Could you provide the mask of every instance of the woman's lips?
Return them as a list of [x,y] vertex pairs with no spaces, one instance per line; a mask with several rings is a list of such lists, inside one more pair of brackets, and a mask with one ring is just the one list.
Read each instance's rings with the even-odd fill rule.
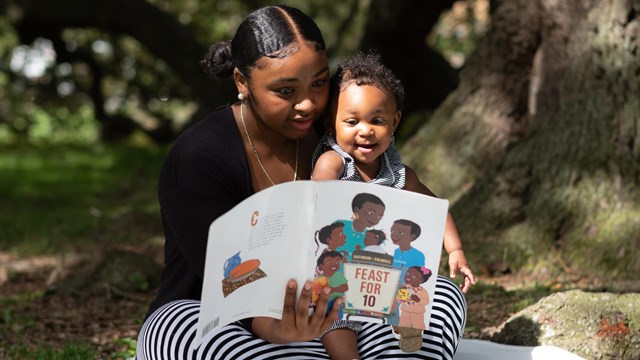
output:
[[306,130],[310,128],[313,124],[314,122],[314,118],[312,117],[308,117],[306,118],[294,119],[290,121],[291,126],[297,129],[298,130]]

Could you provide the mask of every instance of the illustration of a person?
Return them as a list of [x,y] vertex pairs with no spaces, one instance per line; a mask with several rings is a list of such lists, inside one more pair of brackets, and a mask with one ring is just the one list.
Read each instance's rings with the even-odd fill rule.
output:
[[[335,251],[340,247],[344,245],[346,241],[346,237],[343,231],[344,227],[344,223],[337,221],[323,227],[315,233],[315,241],[317,246],[316,251],[316,255],[320,247],[320,243],[326,246],[322,252]],[[315,277],[322,275],[322,271],[319,266],[316,266],[315,273]],[[347,262],[347,255],[346,251],[342,251],[343,258],[343,262]]]
[[361,250],[379,253],[386,254],[386,252],[381,246],[386,239],[386,235],[383,230],[375,229],[368,229],[364,239],[364,243],[365,247]]
[[352,208],[353,214],[351,220],[338,220],[344,224],[343,230],[346,237],[346,244],[336,249],[340,251],[345,250],[350,260],[351,255],[358,245],[362,248],[364,247],[364,239],[366,234],[366,230],[373,227],[378,224],[384,215],[385,209],[385,204],[378,196],[368,193],[359,193],[352,199]]
[[411,242],[415,241],[421,235],[421,229],[419,225],[412,221],[404,219],[399,219],[394,221],[391,227],[391,232],[390,236],[393,243],[399,247],[393,253],[394,259],[394,266],[403,269],[400,277],[404,277],[406,273],[406,269],[413,266],[425,266],[425,255],[419,250],[411,246]]
[[426,282],[431,277],[432,273],[429,269],[423,266],[411,266],[408,269],[404,278],[405,284],[402,288],[408,291],[407,299],[400,304],[400,313],[399,326],[404,327],[409,327],[422,329],[426,329],[424,318],[426,307],[429,303],[429,295],[425,288],[420,285]]
[[[344,274],[340,270],[342,262],[342,254],[337,251],[329,251],[323,253],[317,260],[317,266],[322,272],[322,277],[325,277],[327,285],[332,288],[328,301],[327,309],[331,309],[335,300],[343,296],[348,289],[348,282]],[[339,318],[342,318],[342,310],[340,310]],[[319,277],[315,279],[321,279]]]
[[323,227],[315,233],[315,241],[317,245],[317,249],[319,249],[321,243],[326,246],[323,252],[330,251],[335,251],[346,243],[346,236],[344,233],[344,222],[337,221]]
[[[407,273],[407,269],[413,266],[425,266],[425,256],[421,251],[411,246],[411,242],[417,239],[421,233],[421,229],[419,225],[412,221],[404,219],[399,219],[394,221],[391,227],[391,232],[390,236],[393,243],[398,246],[393,255],[393,266],[402,270],[399,278],[404,278]],[[399,323],[398,310],[398,302],[394,300],[393,309],[396,309],[388,319],[389,323],[394,325]]]

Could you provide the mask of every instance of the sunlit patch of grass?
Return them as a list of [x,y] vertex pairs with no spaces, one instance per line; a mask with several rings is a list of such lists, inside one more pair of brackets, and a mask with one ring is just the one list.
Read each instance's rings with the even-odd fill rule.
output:
[[[59,253],[84,247],[99,241],[124,242],[133,240],[139,234],[133,229],[130,236],[117,220],[128,217],[132,213],[139,217],[148,214],[148,219],[158,219],[158,208],[155,192],[157,177],[165,150],[119,146],[67,147],[52,147],[0,148],[0,213],[8,215],[0,217],[0,250],[14,252],[24,256],[46,253]],[[113,227],[114,221],[119,226]],[[112,235],[111,230],[118,230]]]
[[534,304],[539,300],[555,292],[551,287],[535,282],[531,284],[526,284],[517,288],[506,290],[503,286],[492,284],[479,280],[472,288],[473,295],[479,297],[481,301],[489,301],[495,303],[501,303],[509,309],[508,313],[515,313],[525,308]]
[[514,294],[515,300],[513,306],[515,312],[525,309],[525,308],[534,304],[544,297],[545,297],[555,292],[553,289],[548,286],[535,282],[528,286],[512,290],[511,292]]
[[135,339],[130,338],[126,337],[128,338],[123,338],[117,339],[115,344],[121,349],[112,355],[114,359],[121,359],[125,360],[135,358],[136,354],[137,343]]
[[[487,279],[481,278],[477,282],[469,291],[466,295],[468,307],[468,312],[467,323],[465,329],[465,336],[472,338],[481,338],[485,330],[499,326],[510,317],[529,306],[534,304],[544,297],[552,293],[561,290],[551,286],[547,286],[534,281],[527,283],[523,283],[522,280],[516,283],[511,279],[499,279],[491,278]],[[505,287],[506,283],[512,285]]]

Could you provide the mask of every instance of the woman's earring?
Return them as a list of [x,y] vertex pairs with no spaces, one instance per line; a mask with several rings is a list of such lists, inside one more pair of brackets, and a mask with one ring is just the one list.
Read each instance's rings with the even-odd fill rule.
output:
[[237,97],[239,101],[240,99],[240,101],[244,100],[245,97],[243,93],[238,93]]

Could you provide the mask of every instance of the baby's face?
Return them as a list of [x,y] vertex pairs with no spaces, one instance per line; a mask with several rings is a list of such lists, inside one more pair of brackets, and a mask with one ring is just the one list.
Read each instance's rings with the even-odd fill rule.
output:
[[400,120],[401,114],[397,109],[395,98],[390,94],[372,85],[359,85],[352,83],[339,92],[337,102],[334,106],[336,140],[342,149],[354,158],[357,163],[370,164],[378,161],[378,159],[389,147],[393,133]]

